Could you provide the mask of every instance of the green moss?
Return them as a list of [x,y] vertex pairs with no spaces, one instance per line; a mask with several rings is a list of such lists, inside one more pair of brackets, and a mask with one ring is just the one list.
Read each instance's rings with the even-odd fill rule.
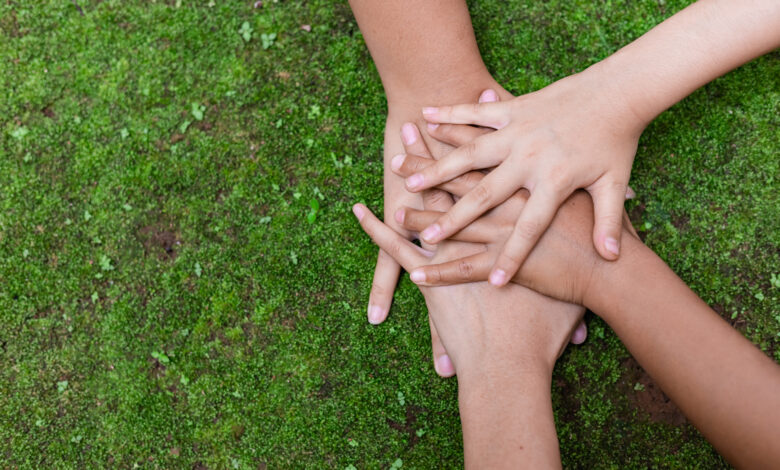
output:
[[[388,467],[399,457],[408,468],[454,467],[463,463],[454,380],[439,380],[432,371],[423,299],[409,280],[401,281],[390,321],[380,328],[368,326],[364,311],[376,251],[348,213],[353,200],[381,207],[380,161],[385,105],[379,80],[346,2],[266,2],[258,9],[249,2],[122,2],[110,0],[0,5],[0,309],[0,463],[12,467],[169,467],[254,468]],[[662,115],[643,135],[631,183],[640,197],[628,207],[647,241],[701,296],[771,356],[778,358],[778,290],[768,280],[780,264],[777,190],[780,88],[780,56],[774,52],[711,84]],[[627,352],[603,323],[592,318],[590,341],[565,353],[556,369],[553,393],[564,464],[569,467],[725,466],[694,428],[658,421],[636,403]],[[604,57],[686,4],[679,2],[582,2],[481,2],[472,6],[478,39],[489,68],[513,93],[529,92]],[[314,224],[307,221],[312,198],[320,203]],[[253,31],[249,42],[239,32],[246,21]],[[266,49],[260,36],[273,33],[277,39]]]

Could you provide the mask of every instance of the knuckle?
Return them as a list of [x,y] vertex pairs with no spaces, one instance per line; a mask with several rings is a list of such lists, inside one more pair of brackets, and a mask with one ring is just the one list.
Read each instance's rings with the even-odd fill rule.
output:
[[468,280],[472,277],[474,270],[473,266],[470,262],[466,261],[460,261],[457,267],[460,278],[464,280]]
[[387,251],[389,255],[395,259],[398,259],[401,253],[402,247],[400,241],[395,239],[388,243],[386,251]]
[[371,291],[371,295],[377,298],[385,298],[387,295],[388,290],[383,286],[375,281],[372,284]]
[[567,169],[560,166],[554,166],[547,176],[547,182],[554,191],[559,192],[565,191],[571,187],[573,182],[573,177]]
[[478,184],[472,191],[474,200],[480,208],[484,208],[489,205],[492,199],[492,193],[489,187],[482,184]]
[[478,147],[475,140],[462,146],[463,158],[469,162],[470,164],[474,163],[477,157]]
[[535,240],[539,235],[541,231],[542,227],[541,223],[535,220],[529,220],[522,223],[518,224],[515,231],[518,238],[522,241],[527,242]]
[[443,191],[438,190],[428,191],[428,193],[426,196],[426,200],[425,202],[429,205],[435,206],[439,205],[445,201],[446,193]]

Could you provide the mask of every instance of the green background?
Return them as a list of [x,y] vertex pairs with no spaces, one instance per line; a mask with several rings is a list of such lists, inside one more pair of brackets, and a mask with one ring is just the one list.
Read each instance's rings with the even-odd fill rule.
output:
[[[346,2],[265,1],[259,8],[249,1],[9,1],[0,4],[0,451],[0,467],[289,468],[386,468],[401,459],[404,468],[453,468],[463,464],[455,382],[433,374],[423,298],[407,276],[401,280],[390,319],[380,327],[368,326],[364,314],[376,250],[348,211],[357,200],[381,211],[381,149],[386,107],[380,81]],[[776,51],[708,85],[659,117],[642,136],[631,184],[640,196],[627,207],[647,243],[705,300],[768,355],[780,361],[780,208],[779,200],[780,56]],[[602,321],[588,315],[589,339],[583,346],[570,347],[556,366],[552,391],[564,467],[722,467],[725,463],[661,395]],[[535,90],[601,59],[686,5],[682,0],[489,1],[471,4],[476,33],[486,64],[501,84],[517,95]]]

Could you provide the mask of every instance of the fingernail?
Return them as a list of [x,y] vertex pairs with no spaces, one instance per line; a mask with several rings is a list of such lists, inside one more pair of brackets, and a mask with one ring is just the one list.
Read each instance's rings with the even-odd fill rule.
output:
[[439,126],[439,124],[432,123],[428,123],[427,126],[428,131],[429,133],[435,131]]
[[448,355],[445,354],[438,357],[434,362],[436,370],[438,374],[446,376],[454,374],[455,372],[454,366]]
[[633,199],[636,197],[636,193],[635,192],[632,188],[628,187],[626,193],[626,199]]
[[370,324],[376,325],[381,323],[383,315],[383,309],[378,306],[370,305],[368,308],[368,320]]
[[402,126],[402,137],[405,145],[410,145],[415,143],[417,139],[416,134],[416,129],[414,125],[409,123],[407,123]]
[[489,281],[492,285],[497,286],[503,286],[506,282],[507,276],[505,271],[501,269],[496,269],[491,273],[489,277]]
[[422,175],[418,173],[411,176],[406,180],[406,184],[409,189],[414,189],[421,186],[423,183],[424,179]]
[[424,272],[420,270],[415,270],[410,273],[410,279],[415,283],[420,283],[425,282],[426,277]]
[[488,89],[483,92],[480,97],[479,100],[480,103],[494,102],[498,101],[498,97],[495,91]]
[[441,227],[437,224],[433,224],[425,229],[421,234],[421,236],[426,242],[430,243],[434,243],[436,239],[440,236],[442,232]]
[[422,109],[422,113],[425,115],[433,115],[439,112],[437,107],[426,107]]
[[571,340],[570,338],[571,343],[576,344],[581,344],[585,341],[587,334],[587,329],[584,323],[580,323],[572,335]]
[[619,255],[619,245],[617,240],[611,237],[607,237],[604,243],[607,250],[615,255]]
[[363,216],[364,216],[364,212],[363,208],[356,204],[356,205],[353,206],[352,211],[359,221],[362,220]]
[[405,210],[402,208],[396,211],[394,216],[397,223],[402,224],[404,223],[405,215]]
[[402,165],[405,159],[405,155],[403,154],[399,154],[392,158],[391,163],[391,168],[396,171],[398,171]]

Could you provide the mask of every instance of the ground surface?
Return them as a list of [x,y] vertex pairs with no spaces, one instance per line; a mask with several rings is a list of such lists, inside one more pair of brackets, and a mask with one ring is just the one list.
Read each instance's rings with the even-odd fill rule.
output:
[[[381,206],[380,159],[385,107],[380,82],[346,3],[286,1],[190,1],[3,1],[0,5],[0,441],[0,468],[53,468],[347,468],[448,468],[463,464],[454,380],[439,380],[432,371],[422,297],[408,279],[402,280],[390,320],[380,328],[367,325],[364,313],[375,251],[348,211],[360,199],[378,211]],[[661,116],[642,137],[632,183],[640,197],[629,205],[633,221],[648,243],[714,308],[775,360],[780,360],[780,190],[780,56],[776,51],[709,85]],[[553,395],[565,467],[720,467],[726,464],[665,399],[604,324],[590,315],[588,343],[568,349],[555,370]],[[684,6],[686,1],[490,1],[471,6],[479,42],[490,70],[514,94],[531,91],[597,61]]]

